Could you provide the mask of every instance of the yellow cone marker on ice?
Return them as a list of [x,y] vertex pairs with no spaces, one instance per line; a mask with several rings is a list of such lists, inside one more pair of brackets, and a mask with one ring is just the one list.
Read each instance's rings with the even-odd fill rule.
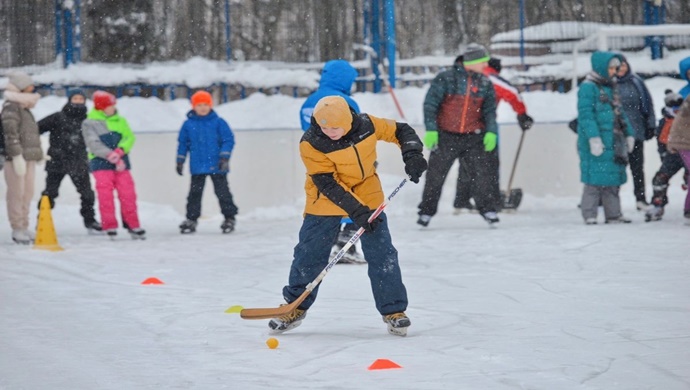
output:
[[33,249],[39,249],[53,251],[60,251],[65,250],[59,246],[53,222],[49,198],[45,195],[43,195],[40,202],[39,214],[35,240]]
[[234,305],[225,310],[225,313],[231,314],[236,313],[240,313],[242,309],[243,311],[243,306],[239,305]]

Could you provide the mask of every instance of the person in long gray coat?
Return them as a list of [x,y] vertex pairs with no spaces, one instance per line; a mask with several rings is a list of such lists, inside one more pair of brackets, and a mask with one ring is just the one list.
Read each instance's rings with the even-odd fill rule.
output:
[[9,75],[9,82],[6,86],[4,94],[5,101],[0,115],[4,132],[5,152],[7,159],[7,166],[4,172],[7,188],[6,198],[7,202],[8,217],[12,230],[12,240],[19,244],[30,244],[34,237],[34,232],[29,230],[29,208],[33,195],[36,163],[44,158],[40,142],[38,126],[30,110],[34,107],[40,98],[39,94],[33,92],[34,88],[32,77],[22,72],[16,72]]
[[634,195],[636,199],[637,210],[645,210],[650,204],[646,201],[644,167],[644,141],[653,139],[656,127],[656,121],[652,98],[643,80],[636,74],[632,72],[629,62],[623,55],[617,54],[621,61],[617,75],[618,79],[618,89],[621,101],[621,105],[633,128],[635,142],[633,150],[629,155],[629,161],[632,178]]

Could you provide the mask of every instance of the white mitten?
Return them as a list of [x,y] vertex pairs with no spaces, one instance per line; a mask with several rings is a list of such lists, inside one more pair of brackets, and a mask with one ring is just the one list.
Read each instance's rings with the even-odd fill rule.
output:
[[12,164],[15,172],[17,176],[22,176],[26,175],[27,167],[26,162],[22,155],[20,154],[21,155],[14,156],[12,159]]
[[590,151],[592,155],[597,156],[597,157],[602,155],[604,151],[604,146],[601,138],[599,137],[594,137],[589,139]]
[[629,136],[626,138],[628,150],[628,153],[632,153],[633,150],[635,145],[635,138],[630,136]]

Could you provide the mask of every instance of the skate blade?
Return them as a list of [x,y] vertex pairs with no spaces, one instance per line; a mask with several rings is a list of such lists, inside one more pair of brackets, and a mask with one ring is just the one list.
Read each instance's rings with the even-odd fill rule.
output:
[[303,320],[299,320],[292,323],[283,329],[274,329],[270,327],[270,321],[269,324],[269,331],[268,333],[272,335],[278,335],[291,330],[301,325],[302,321]]
[[388,330],[389,334],[402,337],[406,337],[407,335],[407,327],[395,328],[390,325],[388,325]]

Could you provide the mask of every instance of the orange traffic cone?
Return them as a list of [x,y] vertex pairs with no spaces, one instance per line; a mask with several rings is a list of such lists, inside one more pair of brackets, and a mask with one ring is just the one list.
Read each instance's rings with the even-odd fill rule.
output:
[[395,369],[402,368],[401,366],[394,362],[388,359],[378,359],[372,363],[368,368],[368,370],[376,370],[391,369]]
[[58,243],[53,221],[51,212],[51,208],[49,198],[45,195],[43,195],[40,202],[39,214],[35,240],[34,245],[34,249],[40,249],[54,251],[60,251],[64,250]]
[[159,279],[155,277],[150,277],[141,282],[141,284],[146,285],[161,285],[165,283]]

